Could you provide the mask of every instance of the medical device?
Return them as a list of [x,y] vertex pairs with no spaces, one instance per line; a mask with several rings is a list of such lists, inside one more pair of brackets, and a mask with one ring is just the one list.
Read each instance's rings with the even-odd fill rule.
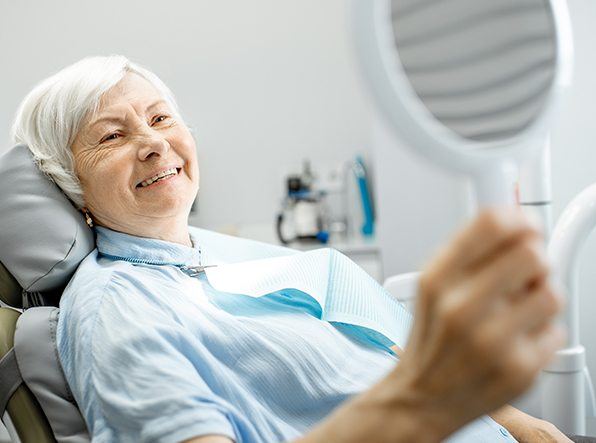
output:
[[360,228],[360,233],[367,238],[374,234],[374,213],[372,200],[372,196],[370,191],[369,178],[363,158],[361,156],[357,156],[351,164],[351,169],[356,179],[361,203],[363,218],[363,222]]
[[[549,201],[550,197],[548,131],[563,90],[570,83],[572,66],[572,43],[569,18],[565,2],[548,0],[456,0],[445,2],[438,0],[352,0],[352,15],[357,48],[365,76],[380,107],[395,133],[417,152],[442,166],[469,175],[475,187],[477,200],[480,206],[519,202],[519,165],[523,166],[521,184],[533,200],[546,203],[541,213],[546,226],[550,225]],[[559,351],[555,362],[544,371],[542,416],[568,433],[585,434],[585,386],[591,386],[585,365],[585,352],[579,343],[577,295],[573,292],[574,264],[581,242],[596,223],[596,211],[590,210],[578,217],[578,207],[586,206],[587,196],[596,191],[587,191],[566,212],[554,232],[550,250],[570,292],[571,300],[566,319],[571,335],[570,347]],[[404,285],[416,277],[388,281],[388,287]],[[593,407],[593,395],[590,391],[587,397]]]
[[[292,175],[287,178],[287,193],[284,199],[281,210],[277,216],[276,225],[276,230],[279,241],[283,244],[288,244],[294,242],[308,242],[327,243],[329,236],[328,226],[324,202],[325,193],[320,190],[313,189],[314,178],[312,174],[309,161],[305,161],[302,175]],[[291,231],[293,235],[288,235],[286,231]]]
[[581,192],[570,202],[561,215],[553,231],[549,246],[549,254],[560,281],[567,295],[567,304],[564,316],[564,322],[568,332],[566,347],[558,351],[556,361],[544,370],[542,379],[543,417],[566,431],[585,435],[585,417],[596,415],[596,402],[591,378],[586,365],[585,348],[580,344],[579,321],[578,262],[582,248],[596,225],[596,183]]

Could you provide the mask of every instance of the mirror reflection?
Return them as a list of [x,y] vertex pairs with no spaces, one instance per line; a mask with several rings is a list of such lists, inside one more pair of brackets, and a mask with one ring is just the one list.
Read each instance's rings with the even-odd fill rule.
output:
[[550,3],[542,0],[424,0],[392,0],[391,7],[395,43],[403,69],[414,91],[431,114],[444,125],[465,139],[487,142],[511,138],[525,130],[540,114],[553,82],[557,58],[555,30]]

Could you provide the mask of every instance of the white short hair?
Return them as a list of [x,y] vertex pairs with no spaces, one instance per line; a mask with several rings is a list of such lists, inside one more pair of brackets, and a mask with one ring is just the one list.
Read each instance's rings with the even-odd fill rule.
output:
[[41,171],[48,175],[61,189],[77,208],[84,207],[84,198],[80,182],[74,170],[74,160],[71,147],[83,121],[88,115],[97,111],[102,95],[114,86],[128,73],[136,73],[151,83],[169,104],[174,113],[178,115],[178,109],[173,95],[169,89],[155,74],[119,55],[85,58],[65,68],[38,84],[25,98],[20,105],[16,114],[11,133],[12,142],[26,144]]

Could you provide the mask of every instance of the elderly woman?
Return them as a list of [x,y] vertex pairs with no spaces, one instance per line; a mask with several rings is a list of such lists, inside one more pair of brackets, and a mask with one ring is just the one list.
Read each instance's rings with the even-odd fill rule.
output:
[[[502,405],[525,390],[562,342],[562,332],[550,323],[562,305],[548,282],[548,272],[538,230],[516,210],[487,211],[460,233],[429,266],[421,279],[417,315],[405,352],[386,340],[381,325],[324,321],[308,295],[281,289],[261,298],[216,290],[200,267],[218,256],[232,258],[237,250],[209,250],[208,241],[187,226],[188,215],[199,188],[199,169],[194,138],[180,116],[170,91],[155,75],[120,56],[86,58],[41,83],[24,99],[14,125],[14,141],[27,144],[39,165],[83,213],[96,233],[96,249],[84,260],[63,295],[58,332],[59,355],[68,382],[95,441],[224,442],[236,441],[371,442],[439,441],[454,433],[453,441],[515,441],[505,428],[520,441],[568,441],[554,426]],[[366,305],[375,308],[382,290],[367,281],[367,293],[354,294],[355,286],[348,287],[340,297],[368,297]],[[351,278],[366,279],[348,266]]]

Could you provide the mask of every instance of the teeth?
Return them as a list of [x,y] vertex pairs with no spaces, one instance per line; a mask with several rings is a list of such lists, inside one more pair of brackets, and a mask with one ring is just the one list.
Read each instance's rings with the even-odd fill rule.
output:
[[146,187],[160,179],[166,177],[166,176],[175,175],[177,174],[177,170],[176,168],[172,168],[165,171],[161,172],[153,177],[142,182],[141,185],[142,187]]

